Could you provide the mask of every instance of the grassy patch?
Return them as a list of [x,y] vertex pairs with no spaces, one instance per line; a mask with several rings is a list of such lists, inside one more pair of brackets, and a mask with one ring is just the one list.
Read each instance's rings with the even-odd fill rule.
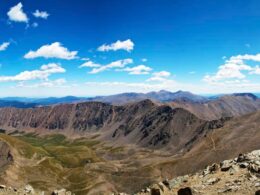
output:
[[19,152],[20,158],[28,159],[32,165],[25,165],[20,169],[22,170],[20,174],[21,179],[26,180],[37,189],[46,190],[60,186],[72,191],[84,191],[87,186],[91,186],[96,175],[93,172],[93,176],[87,175],[84,169],[86,164],[91,163],[99,162],[102,160],[96,156],[96,152],[91,148],[100,142],[91,139],[83,138],[84,139],[69,140],[63,135],[58,134],[39,136],[33,133],[29,133],[25,134],[13,134],[13,136],[5,134],[0,134],[0,138],[8,143],[13,148]]

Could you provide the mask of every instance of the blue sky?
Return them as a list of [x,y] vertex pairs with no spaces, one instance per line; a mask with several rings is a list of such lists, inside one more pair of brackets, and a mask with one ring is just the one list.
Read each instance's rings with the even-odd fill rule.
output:
[[62,1],[56,0],[25,0],[21,1],[9,0],[0,0],[0,96],[28,96],[33,97],[74,95],[85,96],[104,95],[125,92],[145,92],[164,89],[172,91],[185,90],[200,94],[242,92],[260,92],[260,69],[258,65],[260,61],[260,2],[256,0],[226,0],[146,0],[142,1],[136,0],[66,0]]

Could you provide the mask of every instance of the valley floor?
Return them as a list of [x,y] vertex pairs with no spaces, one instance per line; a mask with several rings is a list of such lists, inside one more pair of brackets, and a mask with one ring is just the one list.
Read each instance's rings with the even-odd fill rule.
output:
[[0,179],[0,183],[18,189],[28,184],[37,190],[44,191],[49,193],[55,190],[64,188],[76,194],[110,194],[113,192],[125,191],[129,193],[140,190],[143,187],[158,181],[162,178],[161,172],[158,167],[157,163],[165,162],[172,158],[172,155],[166,152],[128,146],[122,147],[114,147],[108,144],[96,140],[97,135],[87,138],[69,139],[62,135],[58,134],[45,135],[39,136],[33,133],[28,133],[14,132],[10,134],[0,133],[0,140],[9,145],[12,156],[12,160],[6,168],[1,171]]
[[[31,133],[17,132],[19,131],[8,134],[0,133],[0,151],[3,158],[0,162],[5,165],[1,167],[0,184],[13,187],[11,188],[0,186],[0,194],[25,194],[25,186],[33,187],[35,194],[42,194],[43,190],[46,194],[50,194],[58,189],[66,189],[68,193],[62,192],[59,193],[69,195],[70,193],[78,195],[93,194],[118,194],[123,192],[127,194],[139,193],[139,195],[160,195],[177,194],[179,189],[187,187],[191,188],[193,194],[254,194],[256,190],[260,190],[260,151],[256,151],[238,158],[209,166],[205,170],[196,173],[196,171],[201,169],[215,159],[208,161],[198,161],[207,153],[202,153],[195,155],[175,155],[163,150],[155,150],[128,145],[121,147],[115,146],[98,140],[99,135],[93,135],[89,137],[70,139],[60,134],[38,135]],[[204,150],[207,152],[217,152],[213,150]],[[164,178],[175,178],[170,180]],[[184,176],[175,177],[179,175],[186,175]]]

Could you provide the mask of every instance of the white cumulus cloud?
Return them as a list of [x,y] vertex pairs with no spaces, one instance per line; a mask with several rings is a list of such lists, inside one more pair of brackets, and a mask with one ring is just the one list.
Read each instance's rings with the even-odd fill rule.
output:
[[122,41],[119,40],[114,43],[113,43],[109,45],[104,44],[97,48],[99,49],[96,50],[101,51],[110,51],[110,50],[114,51],[121,50],[125,50],[129,52],[133,50],[134,46],[134,44],[130,39],[126,39],[128,40]]
[[0,47],[0,51],[3,51],[7,49],[7,48],[10,44],[10,42],[5,42],[1,44]]
[[62,44],[58,42],[54,42],[54,43],[41,46],[38,50],[34,51],[30,50],[27,54],[24,55],[24,58],[28,59],[39,58],[37,57],[50,58],[56,58],[69,60],[77,58],[77,55],[78,51],[70,51],[66,48],[62,46]]
[[32,14],[37,18],[40,18],[47,19],[49,15],[49,13],[45,11],[41,11],[37,10]]
[[27,23],[29,20],[29,19],[26,14],[25,12],[24,14],[23,8],[22,10],[23,6],[21,2],[16,5],[10,8],[10,9],[7,13],[8,16],[11,21],[18,22],[23,22]]
[[63,73],[67,71],[59,64],[51,63],[48,64],[44,65],[41,66],[39,70],[25,71],[13,76],[0,76],[0,82],[19,81],[24,81],[40,79],[41,80],[48,80],[48,77],[53,74],[58,73]]
[[218,71],[214,74],[212,75],[208,74],[204,76],[203,80],[208,83],[213,84],[215,84],[219,82],[224,82],[224,83],[228,82],[230,83],[232,79],[236,79],[241,80],[246,78],[248,73],[249,74],[260,74],[260,70],[259,66],[255,66],[249,65],[245,62],[249,61],[256,62],[260,62],[260,54],[253,55],[245,54],[246,55],[241,55],[233,56],[226,60],[224,64],[218,67]]

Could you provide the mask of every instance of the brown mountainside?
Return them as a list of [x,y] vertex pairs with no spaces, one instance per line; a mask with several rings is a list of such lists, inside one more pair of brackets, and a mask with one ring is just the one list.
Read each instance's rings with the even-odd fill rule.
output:
[[253,95],[251,94],[234,94],[232,95],[226,95],[210,101],[204,102],[198,103],[200,102],[182,101],[174,101],[170,103],[169,104],[174,107],[179,107],[188,110],[193,113],[200,118],[207,120],[211,120],[218,119],[222,117],[228,117],[239,116],[250,113],[254,112],[260,109],[260,100]]
[[245,153],[250,151],[255,150],[260,148],[260,120],[259,122],[260,115],[260,111],[250,114],[234,118],[225,122],[223,126],[219,128],[215,128],[208,131],[207,130],[207,134],[198,138],[196,144],[193,145],[188,152],[186,152],[183,156],[165,164],[164,165],[164,173],[171,172],[175,174],[170,176],[182,175],[189,173],[195,172],[199,170],[205,166],[215,162],[219,162],[226,159],[233,158],[237,155],[241,153]]
[[[102,170],[104,165],[111,166],[108,172],[102,174],[102,178],[98,178],[106,184],[102,189],[107,191],[110,185],[114,187],[108,190],[117,191],[124,191],[130,193],[138,191],[142,188],[163,178],[172,178],[176,176],[195,172],[214,162],[219,162],[225,159],[233,158],[239,154],[260,148],[260,111],[237,117],[227,118],[223,118],[216,120],[208,121],[200,119],[190,112],[182,108],[175,108],[162,104],[157,104],[149,100],[144,100],[136,103],[132,103],[121,106],[115,106],[103,103],[93,102],[60,105],[48,107],[41,107],[29,109],[3,108],[0,109],[0,128],[12,131],[16,130],[25,131],[35,131],[41,134],[46,132],[63,133],[69,137],[85,135],[99,135],[96,139],[101,142],[96,146],[97,156],[103,157],[100,160],[94,159],[93,162],[86,159],[87,163],[83,166],[86,170],[90,170],[98,168]],[[19,138],[19,133],[16,138],[8,135],[2,135],[2,139],[10,143]],[[22,175],[20,171],[13,166],[10,173],[18,171],[18,175]],[[104,141],[112,145],[115,150],[103,145]],[[19,162],[19,155],[15,155],[15,163]],[[20,147],[13,147],[14,155]],[[32,147],[33,151],[32,156],[39,151]],[[66,186],[69,190],[73,190],[75,186]],[[24,157],[23,157],[19,166],[23,167]],[[47,147],[48,151],[53,151],[52,147]],[[49,185],[53,184],[57,181],[52,181]],[[64,150],[66,147],[57,147]],[[29,161],[35,161],[32,157]],[[13,184],[14,180],[8,183]],[[36,179],[32,177],[32,182]],[[93,190],[91,186],[88,190]],[[32,141],[33,144],[39,143]],[[130,182],[134,180],[139,182]]]
[[166,105],[158,105],[149,100],[144,100],[139,102],[129,104],[122,106],[115,106],[103,103],[96,102],[92,102],[73,104],[67,104],[48,107],[41,107],[28,109],[4,108],[0,108],[0,128],[10,130],[20,130],[24,131],[33,130],[39,132],[48,132],[52,131],[59,132],[69,135],[79,135],[93,133],[101,133],[100,139],[111,141],[118,144],[136,144],[140,146],[160,148],[166,146],[174,151],[180,150],[186,146],[191,146],[198,136],[205,134],[208,128],[215,128],[214,125],[207,125],[211,123],[215,125],[216,121],[209,122],[199,119],[193,114],[181,108],[174,109]]

